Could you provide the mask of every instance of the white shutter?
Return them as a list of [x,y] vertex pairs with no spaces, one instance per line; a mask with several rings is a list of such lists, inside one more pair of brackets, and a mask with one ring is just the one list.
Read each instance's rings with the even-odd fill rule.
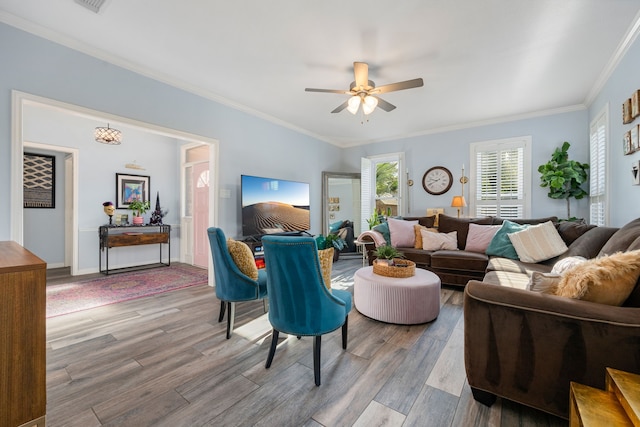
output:
[[608,116],[606,107],[590,125],[590,224],[603,226],[607,224],[606,209],[606,158],[607,136],[607,126]]
[[517,140],[493,141],[472,144],[471,153],[473,159],[475,156],[475,185],[471,190],[476,194],[472,194],[476,217],[497,216],[504,218],[522,218],[528,213],[525,187],[526,189],[530,184],[530,174],[526,173],[529,164],[527,145],[528,139],[515,139]]
[[[372,197],[372,192],[373,186],[372,181],[372,163],[370,159],[366,158],[361,158],[361,230],[369,230],[369,226],[367,221],[372,215],[375,204],[375,197]],[[375,174],[373,176],[375,179]]]

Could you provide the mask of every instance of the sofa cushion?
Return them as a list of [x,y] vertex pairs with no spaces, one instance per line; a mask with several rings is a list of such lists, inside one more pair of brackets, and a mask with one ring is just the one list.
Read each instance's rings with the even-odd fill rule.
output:
[[513,288],[519,289],[526,290],[529,284],[529,276],[525,274],[511,272],[499,271],[490,271],[483,278],[482,282],[490,284]]
[[458,248],[462,250],[466,247],[466,243],[470,223],[479,224],[492,225],[492,217],[470,219],[472,218],[457,218],[443,214],[439,214],[439,221],[438,230],[442,233],[448,233],[453,231],[457,231],[458,244]]
[[617,252],[629,250],[630,245],[640,236],[640,217],[630,222],[615,232],[599,252],[598,256],[609,255]]
[[438,269],[449,270],[468,271],[481,272],[485,271],[488,263],[488,257],[484,254],[473,252],[454,250],[441,250],[431,253],[431,266],[434,270]]
[[521,261],[507,258],[497,257],[490,257],[487,267],[487,271],[499,271],[512,272],[530,275],[534,272],[548,273],[552,270],[552,266],[536,263],[525,263]]
[[391,244],[394,247],[410,247],[414,246],[415,240],[415,236],[414,225],[418,225],[418,221],[409,221],[391,218],[387,218],[387,222],[389,229]]
[[435,228],[431,228],[423,226],[418,224],[419,225],[414,225],[415,242],[414,247],[414,248],[418,249],[422,249],[423,247],[422,239],[421,230],[425,230],[431,232],[437,232],[439,231]]
[[254,280],[258,280],[258,271],[253,254],[251,250],[246,243],[231,239],[227,239],[227,248],[235,264],[243,274]]
[[457,232],[455,231],[448,233],[435,233],[425,230],[420,231],[421,234],[423,245],[422,249],[434,251],[438,250],[457,250]]
[[408,221],[412,221],[417,220],[419,224],[425,227],[430,228],[434,228],[435,226],[436,217],[437,216],[433,215],[432,216],[416,217],[404,217],[403,219]]
[[509,234],[507,234],[517,253],[518,257],[521,261],[535,263],[555,257],[567,251],[567,246],[560,236],[556,228],[552,222],[547,222],[531,226],[524,230]]
[[496,233],[486,250],[486,254],[492,256],[496,256],[514,259],[519,259],[518,255],[508,236],[509,233],[514,233],[526,229],[529,225],[523,225],[512,222],[505,219],[501,227]]
[[430,266],[431,262],[431,255],[433,251],[429,251],[421,249],[410,248],[406,247],[396,248],[403,253],[405,258],[410,260],[414,262],[419,266]]
[[[525,225],[534,225],[550,221],[554,223],[554,224],[558,222],[557,216],[552,216],[548,217],[539,218],[521,219],[507,219],[509,221],[514,222],[518,224]],[[502,224],[507,220],[499,217],[492,217],[492,224]]]
[[620,306],[627,300],[633,290],[640,275],[640,250],[625,252],[619,252],[612,255],[586,261],[570,269],[563,274],[555,292],[556,295],[589,301],[603,304]]
[[467,251],[485,253],[488,246],[497,231],[500,229],[501,225],[483,225],[471,223],[469,226],[465,249]]
[[596,227],[596,225],[588,224],[583,220],[575,220],[573,221],[561,221],[555,224],[556,228],[564,242],[568,245],[571,245],[575,240],[588,231]]

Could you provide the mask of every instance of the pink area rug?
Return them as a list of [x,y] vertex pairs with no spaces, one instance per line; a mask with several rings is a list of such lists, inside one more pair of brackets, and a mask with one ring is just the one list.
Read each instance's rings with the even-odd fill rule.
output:
[[47,301],[46,314],[47,318],[53,317],[152,295],[207,283],[207,270],[186,265],[171,266],[111,275],[85,281],[66,284],[46,286]]

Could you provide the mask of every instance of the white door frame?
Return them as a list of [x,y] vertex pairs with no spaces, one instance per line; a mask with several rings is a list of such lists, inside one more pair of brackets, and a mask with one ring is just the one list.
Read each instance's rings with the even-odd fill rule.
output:
[[[218,140],[152,124],[55,100],[19,91],[12,90],[12,113],[11,132],[10,215],[11,239],[22,246],[24,240],[23,195],[23,152],[24,148],[23,121],[23,105],[34,105],[62,110],[69,113],[99,119],[97,120],[118,122],[150,132],[173,138],[179,141],[205,143],[210,145],[210,168],[214,171],[210,175],[210,181],[209,220],[210,224],[216,224],[218,215],[216,201],[218,181]],[[73,267],[77,273],[78,265],[78,208],[76,199],[73,209]],[[67,147],[51,146],[47,148],[59,151]],[[209,284],[213,283],[212,269],[209,268]],[[74,170],[79,170],[79,165],[76,161]],[[74,197],[78,194],[76,186]]]

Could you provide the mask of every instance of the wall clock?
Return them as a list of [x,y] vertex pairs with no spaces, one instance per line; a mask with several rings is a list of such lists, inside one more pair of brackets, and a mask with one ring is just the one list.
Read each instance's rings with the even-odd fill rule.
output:
[[446,193],[452,187],[453,179],[451,172],[447,168],[440,166],[435,166],[426,171],[423,177],[422,182],[425,191],[433,195],[440,195]]

